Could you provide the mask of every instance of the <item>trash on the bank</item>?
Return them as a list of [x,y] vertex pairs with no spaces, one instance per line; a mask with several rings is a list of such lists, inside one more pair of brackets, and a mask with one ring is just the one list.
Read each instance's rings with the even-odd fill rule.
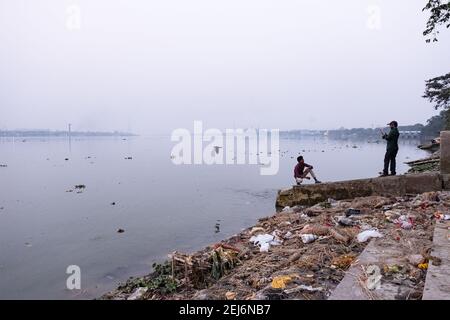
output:
[[371,238],[380,238],[384,236],[379,232],[376,230],[367,230],[358,234],[357,238],[358,242],[362,243],[365,242]]
[[355,256],[353,255],[341,255],[343,256],[336,257],[332,262],[332,266],[342,269],[348,269],[355,259]]
[[139,287],[126,299],[129,300],[137,300],[141,299],[144,294],[148,291],[148,287]]
[[282,211],[283,212],[287,212],[291,211],[291,208],[288,206],[287,206],[283,208]]
[[338,220],[338,224],[342,225],[343,226],[354,226],[356,224],[352,219],[344,217],[340,217]]
[[413,265],[416,266],[424,262],[424,257],[420,254],[415,254],[413,255],[409,255],[408,258],[408,262]]
[[289,239],[293,237],[293,236],[292,232],[288,231],[284,236],[285,239]]
[[290,294],[302,291],[307,291],[311,292],[322,291],[324,290],[323,287],[320,287],[314,288],[311,286],[302,285],[289,289],[284,290],[284,291],[286,294]]
[[358,209],[351,208],[347,209],[346,213],[346,217],[348,217],[354,215],[359,215],[361,214],[361,210],[359,209]]
[[252,235],[258,232],[265,232],[265,229],[261,227],[255,227],[251,229],[250,234]]
[[312,234],[304,234],[300,236],[302,237],[301,238],[303,242],[304,243],[306,244],[311,243],[318,239],[318,237],[316,235]]
[[428,263],[422,263],[418,265],[418,268],[422,270],[427,270],[428,268]]
[[235,300],[236,298],[236,293],[234,292],[228,291],[225,295],[227,300]]
[[256,236],[251,237],[249,241],[254,243],[253,244],[260,247],[260,252],[268,252],[268,249],[269,251],[271,245],[279,245],[281,244],[279,240],[275,239],[275,235],[265,234],[261,234]]
[[272,288],[277,289],[284,289],[288,283],[289,283],[292,281],[292,277],[291,276],[283,275],[281,276],[277,276],[273,278],[271,285]]
[[403,221],[401,224],[401,228],[407,230],[409,230],[413,228],[413,224],[411,222],[407,221]]

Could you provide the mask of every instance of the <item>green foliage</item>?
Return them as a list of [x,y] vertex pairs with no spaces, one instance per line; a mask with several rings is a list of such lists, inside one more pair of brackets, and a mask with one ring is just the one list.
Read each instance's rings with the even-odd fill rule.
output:
[[427,37],[426,42],[434,42],[438,41],[437,37],[439,33],[438,27],[443,25],[448,29],[450,26],[450,1],[442,0],[429,0],[426,5],[423,9],[423,11],[428,11],[431,13],[426,26],[426,30],[422,34]]
[[422,135],[425,136],[430,137],[434,137],[439,136],[440,131],[445,130],[449,130],[450,128],[450,111],[446,109],[447,110],[442,110],[439,115],[434,116],[427,121],[427,125],[422,129]]
[[450,107],[450,73],[447,73],[446,75],[434,78],[426,81],[426,89],[425,94],[423,97],[428,99],[431,103],[435,103],[435,109],[442,108],[446,108],[446,109]]
[[171,293],[175,292],[177,288],[177,284],[176,280],[172,277],[171,272],[171,265],[167,262],[163,264],[159,264],[153,263],[154,272],[154,276],[146,286],[150,289],[159,291],[164,294]]

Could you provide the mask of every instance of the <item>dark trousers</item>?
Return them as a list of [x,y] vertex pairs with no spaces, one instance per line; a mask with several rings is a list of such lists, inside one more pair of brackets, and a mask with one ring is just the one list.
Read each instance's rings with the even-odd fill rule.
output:
[[396,158],[398,151],[398,149],[393,149],[395,150],[387,150],[384,160],[384,167],[383,174],[387,174],[386,175],[388,174],[389,165],[390,167],[391,174],[396,174]]

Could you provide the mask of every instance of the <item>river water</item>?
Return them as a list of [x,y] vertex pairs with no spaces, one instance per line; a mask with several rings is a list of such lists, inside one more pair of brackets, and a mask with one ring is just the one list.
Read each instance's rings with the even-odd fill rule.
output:
[[[161,262],[172,250],[191,252],[230,236],[256,223],[257,219],[273,213],[277,189],[293,185],[293,167],[299,153],[303,154],[307,163],[314,165],[316,173],[323,182],[376,176],[382,167],[385,146],[383,142],[373,143],[362,141],[340,141],[323,138],[307,138],[295,140],[281,140],[280,168],[278,174],[271,176],[262,176],[258,165],[174,165],[170,157],[174,143],[164,136],[142,136],[123,139],[116,137],[72,138],[70,145],[65,138],[28,138],[22,139],[0,138],[0,163],[8,166],[0,168],[0,299],[88,299],[98,297],[129,277],[149,273],[152,262]],[[406,140],[401,143],[398,158],[398,173],[407,172],[403,161],[424,157],[426,153],[416,148],[418,141]],[[67,267],[71,265],[79,266],[81,271],[81,290],[67,290]],[[82,184],[86,186],[80,194],[73,187]]]

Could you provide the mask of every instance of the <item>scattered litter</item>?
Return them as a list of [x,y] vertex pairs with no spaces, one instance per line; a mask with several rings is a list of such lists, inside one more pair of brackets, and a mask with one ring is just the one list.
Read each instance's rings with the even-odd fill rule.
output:
[[291,211],[291,208],[288,206],[287,206],[283,208],[282,211],[283,212],[287,212]]
[[361,214],[361,210],[352,208],[348,208],[350,209],[347,209],[346,213],[346,217],[349,217],[353,215],[359,215]]
[[284,289],[288,283],[289,283],[292,281],[292,277],[290,276],[282,275],[284,276],[278,276],[274,278],[273,279],[271,285],[272,288],[275,289]]
[[321,291],[325,290],[321,287],[314,288],[311,286],[301,285],[294,288],[290,289],[288,289],[284,290],[285,293],[288,294],[296,293],[300,291],[307,291],[312,292]]
[[371,238],[380,238],[384,236],[376,230],[367,230],[358,234],[357,239],[359,243],[365,242]]
[[251,229],[250,234],[252,235],[258,232],[265,232],[265,229],[261,227],[255,227]]
[[234,292],[228,291],[225,295],[227,300],[235,300],[236,298],[236,293]]
[[408,258],[408,262],[413,265],[416,266],[424,262],[424,257],[422,255],[418,254],[413,254],[415,255],[409,255]]
[[428,268],[428,263],[422,263],[418,265],[418,268],[422,270],[427,270]]
[[338,224],[342,225],[343,226],[354,226],[356,224],[352,219],[344,217],[340,217],[338,220]]
[[270,248],[271,245],[279,245],[281,244],[279,240],[278,241],[274,235],[266,234],[262,234],[255,236],[251,237],[249,241],[255,243],[253,244],[260,247],[260,252],[268,252]]
[[311,243],[318,239],[318,237],[316,235],[312,234],[304,234],[301,236],[302,242],[306,244]]
[[87,187],[84,185],[75,185],[75,189],[84,189]]
[[126,299],[129,300],[137,300],[141,299],[144,294],[148,291],[148,287],[139,287]]

